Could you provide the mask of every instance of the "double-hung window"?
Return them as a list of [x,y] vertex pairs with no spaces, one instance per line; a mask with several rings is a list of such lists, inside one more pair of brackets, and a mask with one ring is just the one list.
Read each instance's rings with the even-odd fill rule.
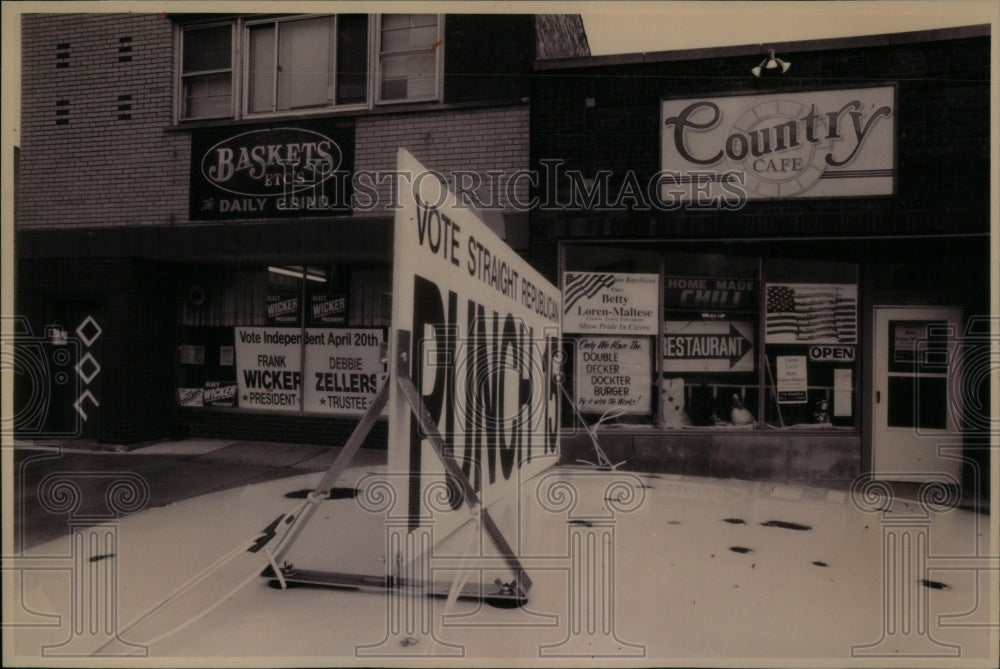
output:
[[307,113],[331,109],[369,109],[375,104],[441,100],[442,21],[438,15],[394,15],[340,14],[263,18],[247,17],[224,23],[184,26],[180,27],[180,78],[178,112],[179,120],[262,117],[267,115]]
[[200,119],[230,117],[234,114],[233,101],[233,37],[234,27],[232,23],[184,28],[181,34],[181,54],[180,115],[182,119]]
[[429,14],[411,15],[383,15],[380,23],[378,95],[379,102],[408,101],[433,99],[438,98],[439,74],[441,51],[440,23],[437,15]]

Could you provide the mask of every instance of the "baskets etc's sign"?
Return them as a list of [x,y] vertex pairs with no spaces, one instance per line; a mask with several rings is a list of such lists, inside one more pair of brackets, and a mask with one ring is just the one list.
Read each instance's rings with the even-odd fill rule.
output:
[[873,87],[663,100],[661,104],[661,197],[665,200],[714,202],[720,197],[732,200],[892,195],[895,181],[895,128],[896,106],[894,85]]
[[211,220],[241,218],[254,219],[280,217],[319,216],[351,213],[354,124],[325,124],[300,122],[292,126],[279,127],[206,129],[192,133],[189,216],[190,220]]

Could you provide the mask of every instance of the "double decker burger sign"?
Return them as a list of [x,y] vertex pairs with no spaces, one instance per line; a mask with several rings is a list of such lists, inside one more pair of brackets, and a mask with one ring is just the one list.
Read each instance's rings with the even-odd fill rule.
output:
[[665,199],[711,202],[721,198],[769,199],[773,198],[893,195],[895,179],[895,86],[857,88],[662,100],[661,107],[661,196]]

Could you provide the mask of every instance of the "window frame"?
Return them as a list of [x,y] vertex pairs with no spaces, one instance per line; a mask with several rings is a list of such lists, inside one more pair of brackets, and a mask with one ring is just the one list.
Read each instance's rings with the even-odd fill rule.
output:
[[[408,97],[400,99],[383,100],[382,95],[382,24],[385,14],[378,14],[375,29],[375,40],[373,52],[375,66],[372,70],[372,82],[375,98],[373,102],[377,105],[393,105],[435,101],[439,102],[443,101],[444,51],[444,15],[436,13],[437,29],[433,49],[435,57],[435,72],[434,93],[429,96],[417,98]],[[407,53],[419,53],[424,50],[412,49],[408,51],[396,52],[389,54],[395,56]]]
[[[427,96],[382,100],[381,89],[382,65],[381,43],[383,14],[367,13],[367,44],[366,101],[336,104],[336,90],[339,82],[336,63],[333,71],[334,104],[303,109],[250,112],[250,32],[253,27],[270,24],[276,26],[276,50],[281,23],[333,16],[335,20],[332,49],[337,55],[338,43],[339,17],[344,14],[357,14],[361,12],[283,15],[275,16],[258,15],[199,22],[176,24],[175,87],[174,121],[178,124],[184,124],[224,120],[261,120],[265,119],[307,117],[340,112],[357,113],[396,105],[442,103],[444,92],[444,48],[445,14],[435,13],[437,28],[434,48],[435,64],[433,93]],[[185,116],[184,82],[188,77],[211,74],[215,71],[200,71],[196,74],[185,73],[183,59],[184,36],[186,31],[229,25],[231,30],[230,47],[230,64],[231,90],[228,114],[223,115],[201,116]],[[272,95],[277,96],[277,85]]]
[[[176,55],[176,85],[175,116],[178,121],[202,121],[220,119],[233,118],[237,116],[235,102],[239,93],[237,71],[236,65],[238,61],[239,51],[238,27],[239,21],[227,20],[182,25],[178,26],[176,37],[177,50]],[[230,64],[228,69],[197,71],[197,73],[184,73],[184,34],[189,31],[228,26],[230,30]],[[185,91],[185,79],[191,77],[202,76],[229,71],[230,77],[230,91],[229,112],[225,115],[202,116],[186,117],[184,113],[186,100]]]
[[[332,84],[334,91],[334,104],[300,109],[279,110],[255,112],[250,110],[250,70],[249,63],[251,56],[250,32],[254,27],[272,24],[275,28],[275,52],[280,50],[280,25],[300,21],[334,17],[333,39],[331,47],[335,55],[338,51],[339,16],[353,12],[347,12],[339,14],[330,13],[322,14],[308,14],[245,20],[240,30],[241,42],[245,46],[240,64],[242,85],[239,110],[242,118],[251,119],[277,117],[293,117],[333,111],[363,111],[371,108],[372,88],[370,69],[367,75],[366,101],[358,103],[337,104],[336,99],[336,92],[339,82],[336,62],[333,71]],[[367,55],[370,63],[372,54],[372,14],[367,14]],[[277,59],[275,57],[275,69],[272,76],[273,86],[272,96],[276,103],[278,94]]]
[[[796,262],[821,275],[802,275],[802,269],[789,265],[788,250],[805,246],[806,239],[789,240],[789,248],[775,250],[771,244],[756,240],[743,240],[721,252],[704,240],[693,245],[666,239],[646,240],[616,238],[600,240],[564,240],[559,243],[558,269],[561,287],[567,272],[597,272],[650,273],[648,252],[658,256],[660,284],[658,304],[660,319],[655,339],[652,373],[655,386],[654,403],[647,422],[616,420],[616,431],[638,424],[662,433],[682,434],[674,431],[683,427],[683,434],[710,433],[728,433],[727,426],[716,424],[668,425],[665,419],[663,396],[666,378],[682,378],[685,389],[706,386],[713,390],[711,401],[717,405],[725,399],[718,391],[739,390],[745,408],[749,409],[753,418],[752,428],[744,428],[755,434],[857,436],[863,431],[862,383],[867,357],[862,345],[865,319],[861,301],[865,283],[860,260],[841,249],[819,261],[810,255],[790,257]],[[742,257],[758,265],[753,279],[757,285],[756,308],[749,311],[707,308],[709,312],[723,313],[731,316],[708,320],[728,321],[744,312],[754,324],[754,369],[737,372],[724,371],[686,372],[666,370],[663,355],[665,328],[673,313],[682,314],[685,310],[671,309],[665,298],[666,280],[672,276],[688,275],[709,278],[750,278],[726,273],[706,274],[701,270],[678,269],[669,256],[675,253],[697,255],[718,255],[727,261]],[[774,283],[854,286],[856,341],[829,345],[853,347],[855,357],[838,365],[833,361],[808,359],[808,342],[769,342],[766,330],[767,286]],[[788,403],[791,407],[776,425],[777,403],[776,363],[779,354],[806,357],[809,381],[805,402]],[[838,416],[834,412],[835,370],[837,366],[851,369],[850,414]],[[594,249],[600,249],[602,262],[613,263],[635,259],[636,266],[629,269],[614,269],[594,262],[586,256]],[[818,411],[816,400],[827,399],[827,421],[809,420]],[[601,423],[597,412],[581,412],[594,428]],[[567,341],[599,334],[563,333]],[[683,405],[686,414],[688,396],[685,392]],[[568,373],[575,376],[576,370],[572,365]],[[782,351],[797,346],[794,352]],[[565,419],[573,421],[572,412]]]

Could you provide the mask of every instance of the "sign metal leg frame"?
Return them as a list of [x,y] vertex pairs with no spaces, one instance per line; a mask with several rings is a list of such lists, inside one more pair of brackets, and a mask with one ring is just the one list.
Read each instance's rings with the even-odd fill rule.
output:
[[421,594],[429,596],[447,596],[451,589],[451,583],[425,581],[396,574],[378,576],[300,569],[284,563],[284,559],[322,501],[344,472],[370,431],[388,400],[390,382],[395,382],[423,433],[444,466],[448,477],[458,484],[465,502],[491,540],[513,575],[512,583],[498,583],[485,586],[478,583],[468,584],[459,590],[457,598],[480,600],[505,606],[524,604],[532,584],[532,580],[487,509],[482,507],[479,497],[450,452],[411,378],[409,370],[409,332],[397,331],[395,375],[388,380],[351,435],[343,450],[308,498],[308,505],[298,516],[275,549],[267,554],[271,565],[262,572],[262,576],[273,579],[272,585],[281,589],[302,585],[369,590],[397,590],[403,594]]

